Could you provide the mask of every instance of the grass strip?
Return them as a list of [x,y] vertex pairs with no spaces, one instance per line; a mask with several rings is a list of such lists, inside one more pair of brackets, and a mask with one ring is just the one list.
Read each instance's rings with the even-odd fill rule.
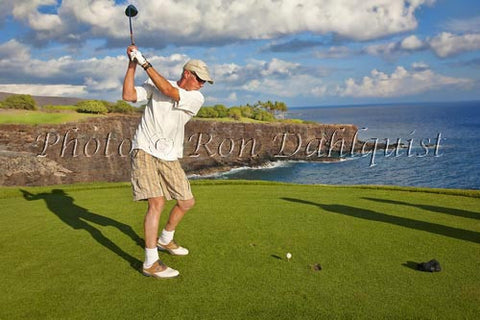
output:
[[[181,271],[181,276],[173,280],[159,280],[143,277],[139,271],[143,260],[142,227],[145,202],[132,202],[129,184],[92,184],[23,188],[0,188],[0,243],[2,250],[0,261],[3,278],[0,284],[0,319],[76,319],[107,318],[124,319],[157,317],[179,319],[343,319],[347,318],[364,319],[474,319],[480,312],[480,223],[480,202],[475,192],[441,191],[412,188],[298,185],[281,183],[237,181],[193,181],[192,186],[197,202],[196,207],[186,215],[176,234],[177,241],[190,249],[191,254],[185,258],[159,253],[165,263]],[[433,259],[439,260],[443,268],[438,274],[415,271],[415,264]],[[289,261],[284,257],[288,251],[293,255]],[[168,215],[162,214],[162,225]]]
[[37,111],[21,110],[1,110],[0,124],[24,124],[29,125],[52,124],[59,124],[71,122],[81,121],[90,118],[95,117],[99,117],[102,115],[85,114],[73,112],[57,112],[57,113]]

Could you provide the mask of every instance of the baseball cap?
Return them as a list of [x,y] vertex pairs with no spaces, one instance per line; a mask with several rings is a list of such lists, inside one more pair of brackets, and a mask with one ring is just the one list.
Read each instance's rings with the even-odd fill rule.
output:
[[186,70],[194,72],[199,78],[211,84],[214,82],[210,75],[208,68],[205,62],[201,61],[203,60],[191,59],[193,60],[190,60],[184,65],[183,69]]

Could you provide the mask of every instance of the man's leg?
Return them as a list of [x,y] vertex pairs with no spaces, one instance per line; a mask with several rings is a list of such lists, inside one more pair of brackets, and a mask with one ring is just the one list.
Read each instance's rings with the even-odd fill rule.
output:
[[148,248],[156,248],[157,239],[159,226],[159,220],[165,204],[165,197],[157,197],[148,199],[148,207],[147,212],[145,216],[144,223],[145,247]]
[[164,196],[165,192],[162,189],[160,178],[158,174],[158,160],[140,149],[132,150],[131,157],[131,163],[132,167],[131,174],[131,178],[134,200],[141,200],[148,199],[148,208],[144,218],[145,256],[145,260],[143,264],[143,275],[159,278],[169,278],[178,276],[179,272],[166,266],[160,261],[156,244],[158,233],[160,216],[164,207],[166,200]]
[[145,258],[144,267],[148,268],[154,264],[159,258],[157,249],[156,240],[158,234],[159,222],[162,211],[166,200],[162,197],[156,197],[154,198],[148,198],[148,208],[144,220],[145,251]]
[[179,223],[183,218],[187,211],[189,211],[194,206],[195,202],[194,198],[187,200],[178,200],[176,204],[172,209],[170,213],[168,221],[165,227],[165,230],[170,231],[174,231]]
[[148,207],[144,222],[145,246],[145,260],[143,268],[143,275],[159,278],[168,278],[175,277],[179,275],[178,271],[168,267],[161,262],[158,255],[157,244],[157,239],[160,216],[165,204],[165,198],[163,197],[148,198]]
[[175,230],[177,226],[183,218],[187,211],[188,211],[194,206],[195,202],[194,198],[187,200],[177,200],[176,205],[172,209],[170,213],[168,221],[159,238],[157,243],[160,250],[165,250],[169,252],[174,255],[187,255],[189,250],[178,245],[173,240]]

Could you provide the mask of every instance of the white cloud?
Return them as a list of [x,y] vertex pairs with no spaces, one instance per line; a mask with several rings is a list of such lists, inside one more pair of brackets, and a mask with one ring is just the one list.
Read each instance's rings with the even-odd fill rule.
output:
[[35,31],[42,31],[46,32],[50,34],[52,30],[60,29],[62,22],[59,16],[55,14],[51,14],[39,13],[38,8],[42,6],[46,6],[57,5],[57,0],[24,0],[22,1],[5,1],[9,2],[12,9],[12,15],[18,20],[25,21],[29,26],[29,27]]
[[32,29],[38,31],[44,31],[53,30],[61,26],[61,22],[60,18],[56,15],[51,14],[47,14],[33,13],[29,18],[29,24]]
[[[173,43],[181,44],[190,43],[221,42],[235,41],[239,39],[270,39],[278,36],[306,32],[318,34],[327,34],[332,33],[355,40],[369,40],[412,30],[417,27],[415,12],[420,6],[433,4],[436,0],[340,0],[336,1],[326,0],[266,0],[262,1],[252,0],[239,1],[223,0],[165,0],[161,1],[139,0],[134,2],[140,12],[134,19],[135,36],[141,38],[152,47]],[[54,0],[5,0],[4,8],[11,11],[14,18],[25,23],[33,29],[37,40],[50,40],[69,43],[95,37],[107,37],[113,42],[128,39],[128,20],[124,13],[125,5],[116,5],[112,0],[64,0],[59,4]],[[39,7],[45,5],[57,5],[56,12],[47,14],[38,12]]]
[[[257,92],[262,94],[266,94],[270,96],[276,96],[285,98],[289,98],[297,96],[311,96],[312,92],[317,95],[321,95],[320,89],[322,85],[322,81],[319,79],[306,74],[300,74],[296,75],[292,75],[283,79],[279,78],[269,78],[269,77],[254,79],[249,81],[240,88],[247,91]],[[304,85],[308,82],[308,86]],[[318,89],[312,89],[312,87],[316,88]]]
[[238,98],[236,92],[232,92],[232,94],[231,92],[227,98],[227,101],[232,102],[234,102],[238,100]]
[[399,53],[416,51],[425,49],[426,45],[424,41],[420,40],[416,35],[411,35],[399,41],[377,44],[366,46],[363,50],[364,53],[371,55],[389,57]]
[[476,16],[474,17],[465,19],[457,20],[459,19],[454,19],[447,22],[445,26],[446,30],[457,33],[480,33],[480,16]]
[[416,71],[423,71],[431,68],[430,67],[428,64],[427,64],[423,62],[416,62],[412,63],[412,69]]
[[319,96],[323,85],[323,78],[328,71],[320,67],[309,67],[275,58],[273,58],[269,61],[251,60],[246,65],[242,66],[235,64],[227,64],[214,66],[213,70],[218,84],[225,86],[230,90],[235,91],[246,91],[254,93],[272,95],[280,97],[293,97],[298,95],[311,96],[312,92]]
[[0,60],[9,61],[10,64],[14,64],[20,61],[21,62],[27,61],[30,57],[30,49],[16,40],[13,39],[0,45]]
[[83,96],[87,93],[86,90],[86,86],[78,85],[80,86],[64,84],[62,85],[26,84],[0,84],[0,91],[5,92],[21,94],[26,94],[42,96],[51,96],[78,97]]
[[317,51],[315,54],[316,57],[322,59],[337,59],[344,58],[352,54],[352,52],[348,47],[342,46],[334,46],[327,49],[329,50],[323,51]]
[[312,96],[317,97],[323,97],[327,95],[328,91],[328,90],[327,86],[323,85],[319,86],[317,86],[312,88],[311,91],[310,90]]
[[[121,94],[123,80],[127,67],[127,56],[82,59],[78,60],[70,56],[64,56],[43,61],[32,57],[30,52],[26,46],[13,39],[0,45],[0,82],[6,82],[10,84],[3,84],[1,88],[9,92],[23,90],[27,93],[43,95],[74,96],[94,96],[107,95],[119,99]],[[166,57],[152,56],[148,59],[167,77],[171,79],[179,79],[183,64],[189,59],[186,55],[174,54]],[[136,73],[138,85],[146,79],[146,75],[140,71]]]
[[473,80],[467,79],[449,77],[434,73],[427,65],[420,63],[413,66],[412,70],[408,70],[402,66],[398,66],[392,74],[386,74],[375,69],[371,71],[370,76],[365,76],[362,80],[357,81],[352,78],[346,79],[344,87],[339,89],[340,96],[361,97],[396,97],[413,95],[429,91],[438,90],[443,88],[454,87],[467,88],[473,84]]
[[235,105],[238,101],[239,100],[238,96],[236,92],[232,92],[226,95],[224,93],[226,92],[222,92],[216,91],[219,95],[217,96],[213,94],[207,94],[205,97],[206,101],[205,105],[221,104],[229,106]]
[[267,77],[265,76],[269,76],[273,74],[282,75],[288,75],[298,68],[300,66],[298,63],[294,63],[283,60],[277,59],[278,58],[273,58],[269,63],[265,65],[266,67],[261,71],[261,75]]
[[400,47],[405,50],[419,50],[424,48],[425,46],[424,42],[420,40],[417,36],[413,35],[410,35],[402,40],[400,43]]
[[212,66],[212,71],[215,75],[215,79],[218,81],[222,82],[233,83],[237,82],[241,80],[242,74],[241,66],[238,65],[233,63],[229,63],[231,64],[224,64],[220,65]]
[[364,48],[364,52],[370,55],[382,55],[387,56],[392,54],[398,51],[399,45],[398,43],[394,42],[389,42],[391,43],[379,44],[371,45]]
[[371,55],[389,57],[402,52],[409,52],[430,49],[440,58],[447,58],[464,52],[471,51],[480,50],[480,33],[474,33],[459,35],[446,32],[442,32],[434,37],[426,40],[421,40],[415,35],[411,35],[400,41],[369,45],[364,48],[362,52]]
[[428,41],[430,46],[437,56],[444,58],[456,55],[466,51],[480,50],[480,33],[459,35],[454,34],[446,32],[441,33]]

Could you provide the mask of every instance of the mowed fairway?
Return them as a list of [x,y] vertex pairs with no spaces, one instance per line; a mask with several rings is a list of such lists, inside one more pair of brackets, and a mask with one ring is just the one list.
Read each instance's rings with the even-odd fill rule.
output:
[[[172,280],[160,280],[144,277],[140,272],[143,256],[143,217],[147,204],[132,202],[129,184],[78,185],[37,188],[0,188],[0,264],[2,276],[0,283],[0,319],[354,319],[475,319],[480,313],[480,191],[474,191],[424,190],[403,188],[314,186],[253,182],[197,181],[192,186],[198,204],[185,218],[177,230],[176,241],[190,249],[190,256],[176,257],[159,253],[165,263],[180,271],[180,277]],[[433,259],[440,261],[443,269],[439,274],[415,271],[415,264]],[[285,257],[287,251],[293,255],[289,262]],[[315,264],[321,265],[321,271],[314,268]],[[162,222],[168,217],[165,211]]]

